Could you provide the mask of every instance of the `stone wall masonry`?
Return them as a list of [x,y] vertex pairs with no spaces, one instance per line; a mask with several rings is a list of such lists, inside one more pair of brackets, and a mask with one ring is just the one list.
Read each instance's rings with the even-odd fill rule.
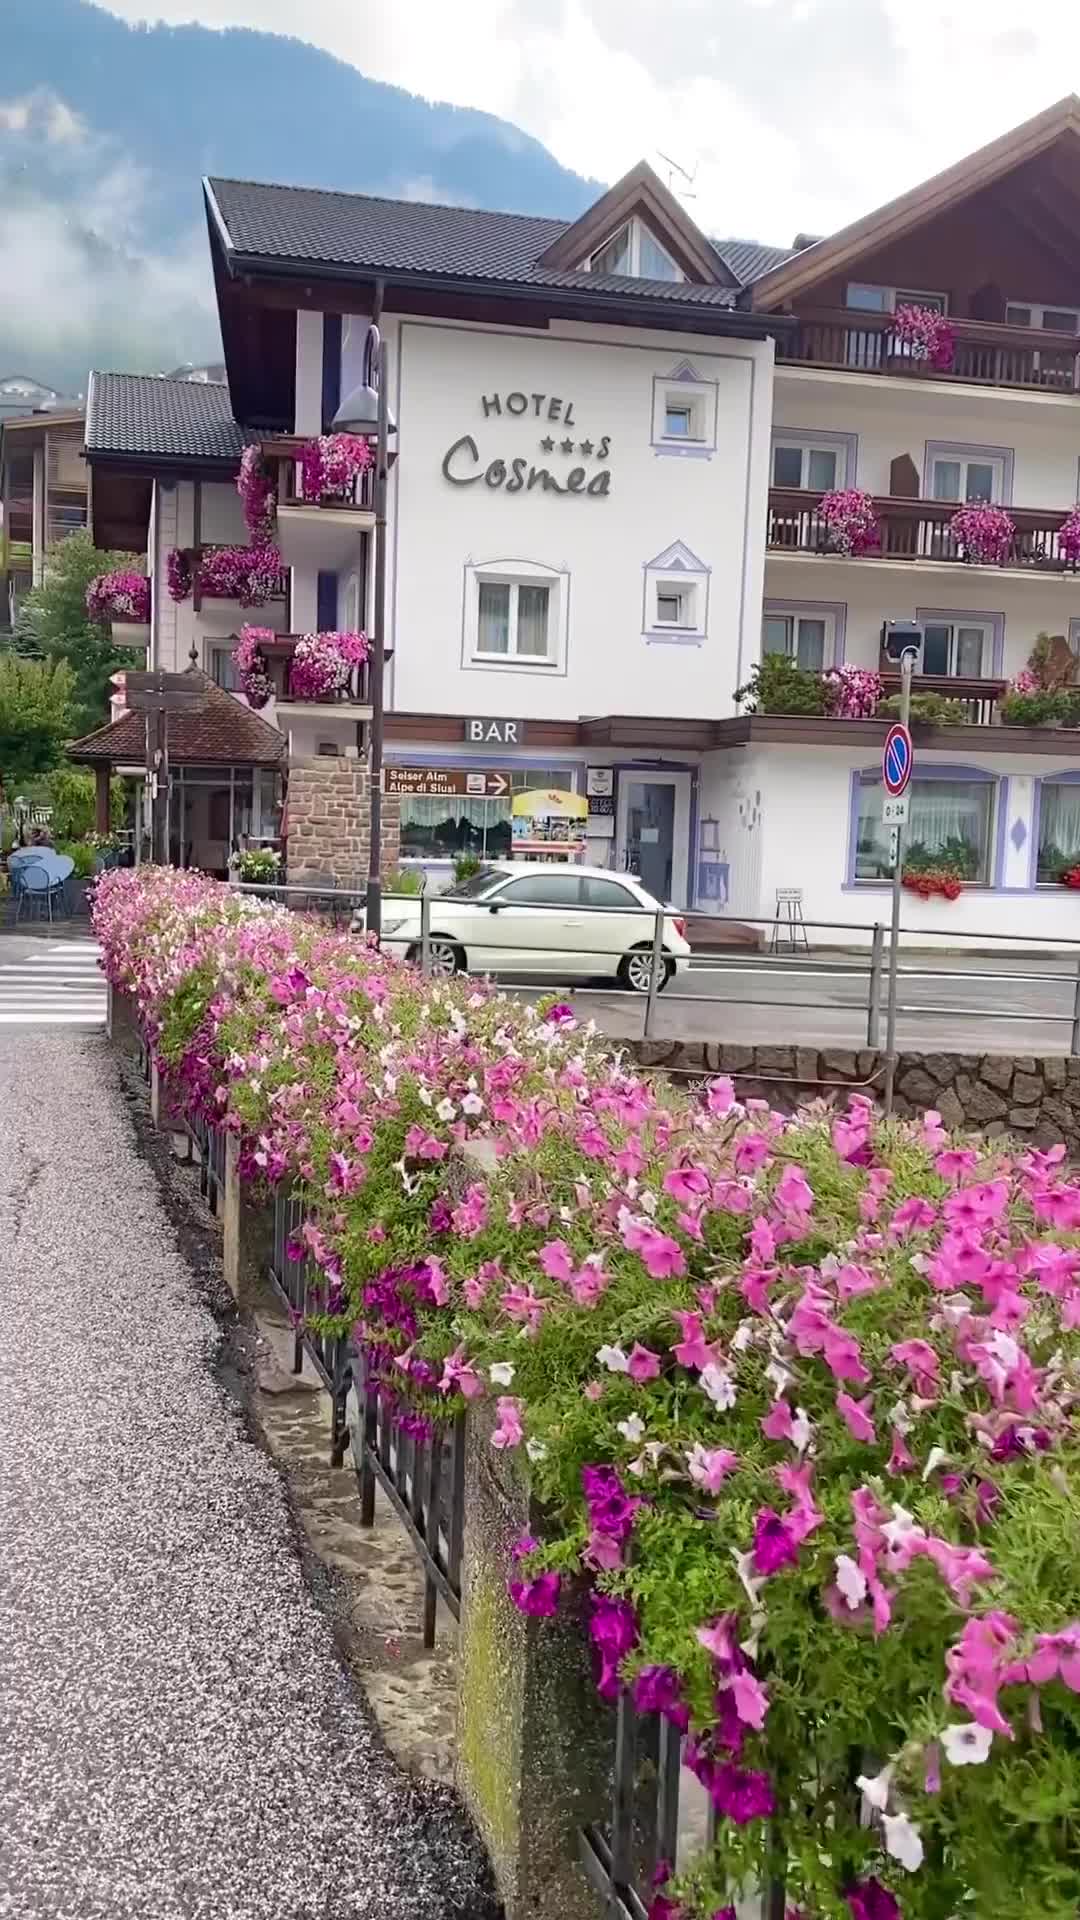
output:
[[[325,759],[291,763],[289,778],[288,807],[287,878],[292,881],[305,872],[331,873],[336,883],[346,887],[362,886],[367,874],[370,840],[370,781],[365,765],[357,759]],[[400,798],[384,795],[382,805],[382,868],[385,875],[399,863]]]
[[[947,1128],[973,1131],[991,1139],[1010,1134],[1041,1148],[1064,1141],[1072,1155],[1080,1157],[1080,1057],[904,1052],[897,1063],[895,1111],[903,1117],[936,1108]],[[682,1077],[727,1074],[735,1079],[740,1099],[762,1098],[786,1113],[822,1095],[843,1105],[849,1092],[859,1090],[880,1103],[886,1058],[880,1051],[786,1046],[747,1046],[703,1042],[650,1040],[636,1043],[632,1049],[640,1064]]]

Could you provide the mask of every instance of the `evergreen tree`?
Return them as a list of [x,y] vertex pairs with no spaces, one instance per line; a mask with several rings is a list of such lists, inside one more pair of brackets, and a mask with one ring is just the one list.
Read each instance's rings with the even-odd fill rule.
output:
[[52,549],[49,555],[44,582],[27,595],[20,606],[14,639],[18,653],[38,660],[67,662],[73,679],[70,732],[77,738],[108,720],[111,675],[121,668],[141,666],[144,662],[143,650],[117,647],[108,624],[90,620],[86,610],[86,588],[97,575],[119,568],[142,570],[143,562],[135,555],[98,550],[88,534],[74,534]]

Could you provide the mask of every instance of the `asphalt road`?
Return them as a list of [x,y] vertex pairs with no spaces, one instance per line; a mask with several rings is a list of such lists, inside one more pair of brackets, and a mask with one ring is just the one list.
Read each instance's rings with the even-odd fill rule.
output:
[[[867,954],[830,952],[806,957],[746,955],[696,960],[657,1000],[650,1028],[651,1036],[749,1044],[799,1044],[858,1048],[868,1045],[869,960]],[[899,1045],[913,1050],[1037,1054],[1069,1052],[1078,975],[1076,957],[1013,955],[977,956],[904,951],[901,956],[897,993]],[[608,1033],[621,1038],[640,1038],[643,1032],[644,1003],[630,994],[569,984],[566,997]],[[885,991],[882,983],[880,1040],[885,1038]]]

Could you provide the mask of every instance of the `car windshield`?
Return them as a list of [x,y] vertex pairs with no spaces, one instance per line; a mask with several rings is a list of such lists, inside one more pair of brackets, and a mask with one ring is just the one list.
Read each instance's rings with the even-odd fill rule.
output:
[[473,899],[483,896],[493,885],[507,877],[501,869],[490,866],[482,866],[466,879],[446,890],[441,897],[447,899]]

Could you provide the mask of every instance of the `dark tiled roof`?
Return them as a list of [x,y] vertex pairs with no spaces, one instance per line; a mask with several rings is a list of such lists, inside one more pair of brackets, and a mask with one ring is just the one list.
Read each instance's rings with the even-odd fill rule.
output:
[[[285,757],[285,736],[198,670],[190,667],[187,674],[203,689],[204,698],[201,704],[167,715],[167,741],[169,762],[184,765],[275,764]],[[70,745],[67,756],[77,761],[143,764],[146,750],[145,714],[131,709],[113,721]]]
[[87,455],[106,454],[236,462],[249,438],[233,418],[227,385],[145,375],[91,372],[86,424]]
[[671,303],[732,307],[736,293],[731,288],[537,267],[534,263],[572,223],[532,216],[379,198],[360,194],[213,178],[208,183],[226,231],[230,250],[237,255],[361,271],[409,272],[554,289],[572,289],[659,299]]
[[794,249],[775,247],[752,241],[728,240],[717,240],[711,243],[743,287],[792,257]]

